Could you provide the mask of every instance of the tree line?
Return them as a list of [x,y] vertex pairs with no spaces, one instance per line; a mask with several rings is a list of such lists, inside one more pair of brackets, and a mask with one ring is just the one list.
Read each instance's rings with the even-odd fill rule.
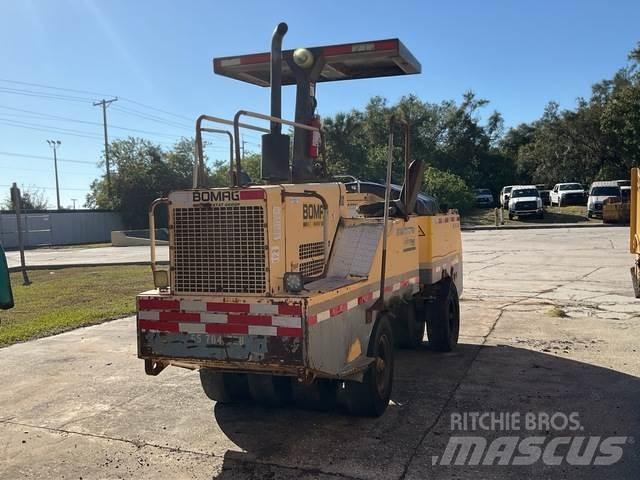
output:
[[[459,101],[449,100],[438,103],[425,102],[414,95],[406,95],[393,105],[381,97],[373,97],[363,109],[355,109],[323,119],[326,159],[331,173],[352,175],[363,180],[382,181],[385,176],[389,122],[392,115],[406,119],[410,123],[412,158],[421,158],[426,164],[424,190],[439,197],[442,202],[465,211],[473,205],[473,188],[490,188],[495,194],[505,185],[523,183],[543,183],[549,185],[564,181],[579,181],[586,186],[596,180],[628,178],[630,167],[640,164],[640,43],[629,55],[629,63],[609,78],[594,84],[589,98],[578,98],[575,108],[562,110],[556,102],[550,102],[539,119],[505,130],[503,118],[498,111],[485,113],[490,102],[466,91]],[[107,192],[106,178],[102,177],[92,183],[86,206],[97,208],[111,208],[122,211],[126,223],[136,227],[146,224],[146,211],[151,201],[171,190],[191,187],[194,160],[194,143],[192,139],[182,139],[168,150],[140,137],[110,142],[110,156],[114,170],[111,176],[111,196]],[[228,160],[210,164],[207,170],[211,187],[228,185]],[[400,184],[403,174],[401,142],[399,138],[394,153],[393,181]],[[253,179],[259,178],[259,154],[251,154],[244,159],[245,168]]]

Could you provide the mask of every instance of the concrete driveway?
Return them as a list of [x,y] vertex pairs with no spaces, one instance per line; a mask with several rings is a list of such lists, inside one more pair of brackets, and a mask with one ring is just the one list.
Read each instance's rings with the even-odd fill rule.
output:
[[[103,247],[85,248],[79,246],[75,247],[39,248],[24,251],[27,266],[86,265],[98,265],[139,262],[148,262],[150,257],[150,249],[146,246],[122,247]],[[20,265],[19,251],[14,250],[6,252],[7,260],[10,268],[16,267]],[[157,261],[168,261],[168,247],[160,245],[157,249]]]
[[[317,479],[532,478],[640,478],[640,452],[635,442],[640,430],[640,341],[640,304],[633,296],[628,273],[627,229],[623,228],[465,232],[465,289],[462,304],[462,329],[459,350],[443,355],[428,350],[398,351],[392,404],[381,419],[352,418],[337,412],[313,412],[296,409],[271,410],[253,406],[214,405],[201,392],[197,373],[171,367],[156,377],[145,376],[142,362],[136,358],[134,319],[123,319],[0,350],[0,478],[194,478]],[[471,436],[487,442],[513,436],[519,442],[537,435],[546,445],[559,438],[560,448],[529,465],[513,465],[513,455],[504,454],[504,466],[486,450],[476,462],[457,456],[447,464],[446,448],[452,437]],[[594,436],[595,451],[584,455],[586,465],[575,465],[576,455],[562,439],[583,438],[582,452]],[[478,413],[494,414],[491,428],[463,428],[457,420]],[[592,465],[619,458],[601,451],[603,440],[615,443],[622,457],[611,465]],[[507,415],[534,419],[531,431],[504,422]],[[577,423],[577,430],[547,420],[571,415]]]

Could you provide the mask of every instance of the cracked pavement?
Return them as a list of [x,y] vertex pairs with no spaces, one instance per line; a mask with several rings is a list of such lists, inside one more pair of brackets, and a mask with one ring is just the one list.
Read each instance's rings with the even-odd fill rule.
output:
[[[636,437],[640,429],[640,356],[640,302],[634,298],[628,271],[633,259],[627,250],[628,228],[483,231],[464,232],[464,289],[459,350],[444,355],[430,351],[427,346],[415,351],[398,351],[392,404],[380,419],[351,418],[339,412],[313,412],[293,408],[273,410],[252,406],[213,405],[201,392],[197,373],[170,367],[157,377],[145,376],[142,362],[136,358],[134,319],[123,319],[1,349],[0,358],[0,478],[49,478],[358,479],[485,478],[640,478],[640,452],[635,444],[624,445],[622,460],[611,466],[544,465],[541,461],[529,466],[438,465],[451,434],[451,414],[459,412],[578,412],[583,435]],[[522,432],[474,431],[489,441],[501,435],[527,435]],[[550,437],[563,432],[537,432]]]

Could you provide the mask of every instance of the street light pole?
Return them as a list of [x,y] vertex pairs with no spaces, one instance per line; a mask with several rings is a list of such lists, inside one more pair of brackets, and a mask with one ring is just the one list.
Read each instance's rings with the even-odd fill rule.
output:
[[61,210],[60,196],[59,187],[58,173],[57,164],[57,149],[62,143],[58,140],[47,140],[47,142],[53,150],[54,162],[55,178],[56,186],[57,208],[59,210]]

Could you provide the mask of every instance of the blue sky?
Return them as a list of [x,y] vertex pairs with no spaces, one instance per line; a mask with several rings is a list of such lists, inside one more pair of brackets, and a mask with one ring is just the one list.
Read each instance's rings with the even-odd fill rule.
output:
[[[193,119],[202,112],[230,118],[240,108],[267,112],[269,105],[268,90],[212,75],[212,57],[267,51],[273,27],[281,20],[290,25],[283,47],[291,48],[399,37],[423,65],[422,75],[319,85],[319,110],[322,116],[363,106],[372,95],[384,95],[392,102],[411,92],[430,102],[459,98],[468,89],[491,101],[487,113],[494,109],[502,113],[508,126],[538,118],[548,100],[556,100],[565,108],[572,108],[578,96],[588,96],[591,84],[606,77],[625,64],[627,54],[640,39],[640,1],[462,1],[458,2],[424,1],[331,1],[315,2],[119,0],[0,0],[0,182],[0,198],[4,198],[10,182],[44,187],[52,207],[55,203],[53,168],[47,138],[61,140],[60,158],[59,171],[63,207],[71,204],[74,197],[81,206],[91,181],[100,172],[95,165],[102,151],[101,111],[91,103],[102,95],[55,90],[10,81],[31,83],[121,97],[108,111],[111,138],[135,134],[127,128],[150,131],[145,136],[167,145],[182,135],[191,136]],[[291,118],[293,89],[285,89],[283,113]],[[208,153],[215,158],[226,152],[223,141],[213,142]],[[258,150],[257,135],[247,134],[248,149]],[[50,95],[73,96],[75,100],[54,98]]]

